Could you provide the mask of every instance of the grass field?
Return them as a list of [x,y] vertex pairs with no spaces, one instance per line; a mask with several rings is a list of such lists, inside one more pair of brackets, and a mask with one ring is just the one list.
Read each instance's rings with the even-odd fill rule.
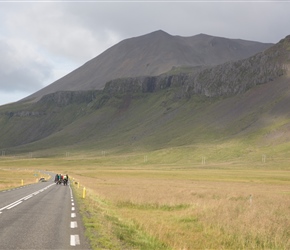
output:
[[108,204],[109,209],[114,211],[121,218],[131,222],[161,241],[170,249],[289,249],[290,223],[289,211],[290,207],[290,188],[289,183],[290,179],[288,171],[255,170],[229,169],[224,170],[214,169],[177,170],[169,168],[158,171],[129,169],[115,170],[75,171],[76,176],[81,183],[85,183],[90,195],[97,197]]
[[[74,178],[73,185],[87,231],[87,235],[91,242],[93,249],[223,249],[290,249],[290,167],[288,167],[288,159],[271,157],[258,159],[258,155],[249,158],[246,162],[232,161],[225,162],[195,161],[191,159],[195,164],[188,163],[188,159],[180,155],[179,161],[168,165],[169,159],[161,164],[162,155],[170,155],[166,151],[147,153],[147,158],[140,154],[134,155],[94,156],[81,157],[73,156],[60,158],[34,159],[0,159],[1,184],[5,182],[6,187],[16,185],[13,176],[28,176],[35,180],[34,175],[37,169],[44,169],[56,172],[68,173],[70,177]],[[82,198],[84,186],[86,190],[86,198]],[[80,183],[80,189],[75,183]]]
[[16,187],[23,185],[26,185],[36,183],[41,177],[48,178],[48,177],[37,170],[30,169],[26,169],[19,166],[14,167],[14,166],[8,168],[6,167],[0,167],[0,191]]

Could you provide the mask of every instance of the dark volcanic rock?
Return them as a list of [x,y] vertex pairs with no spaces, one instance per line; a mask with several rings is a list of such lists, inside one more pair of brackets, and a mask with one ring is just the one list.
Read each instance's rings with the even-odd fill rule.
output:
[[53,104],[60,107],[66,106],[75,103],[79,104],[82,103],[88,103],[95,99],[95,96],[98,91],[60,91],[43,96],[38,102],[39,103]]
[[166,88],[173,87],[177,87],[181,88],[182,96],[188,96],[196,94],[210,97],[223,96],[227,96],[244,93],[251,87],[269,82],[274,80],[281,76],[286,74],[289,70],[290,47],[289,36],[288,36],[270,49],[255,55],[249,58],[233,62],[229,62],[216,66],[204,68],[199,70],[195,70],[191,73],[182,73],[174,75],[168,75],[164,74],[156,77],[144,77],[126,78],[113,80],[107,83],[104,90],[112,95],[119,93],[154,92]]

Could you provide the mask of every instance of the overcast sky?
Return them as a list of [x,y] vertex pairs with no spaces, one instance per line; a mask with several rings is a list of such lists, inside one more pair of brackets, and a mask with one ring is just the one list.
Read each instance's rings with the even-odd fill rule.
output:
[[202,33],[210,35],[231,38],[237,38],[254,41],[276,43],[290,33],[290,17],[289,13],[290,7],[290,1],[153,1],[46,1],[16,1],[10,0],[0,1],[0,105],[17,101],[35,92],[67,74],[122,40],[146,34],[160,29],[172,35],[191,36]]

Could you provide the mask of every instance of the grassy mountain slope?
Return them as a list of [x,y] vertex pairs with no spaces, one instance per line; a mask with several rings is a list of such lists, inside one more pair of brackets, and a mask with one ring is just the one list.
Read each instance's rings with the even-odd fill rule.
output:
[[[121,159],[125,162],[135,159],[135,163],[144,161],[139,155],[149,154],[151,159],[161,164],[177,163],[188,164],[199,162],[202,156],[215,162],[234,161],[249,161],[260,158],[262,154],[273,155],[281,157],[287,157],[290,145],[290,115],[289,111],[290,97],[290,79],[289,74],[290,52],[290,35],[277,44],[261,54],[240,61],[217,66],[197,73],[205,79],[215,79],[204,82],[211,88],[212,93],[220,93],[220,86],[225,91],[223,95],[209,95],[191,92],[181,95],[186,85],[182,83],[161,85],[162,78],[158,89],[154,89],[156,79],[150,78],[146,85],[140,83],[140,78],[111,82],[107,84],[105,90],[92,91],[58,92],[44,96],[37,102],[20,102],[0,107],[0,149],[8,154],[26,154],[32,151],[35,156],[50,156],[63,155],[67,152],[80,156],[125,155],[130,156]],[[232,80],[239,71],[243,71],[245,77],[234,85]],[[217,85],[210,85],[217,78],[212,78],[213,72],[225,72],[223,76],[219,76]],[[241,84],[252,86],[234,94],[231,88],[242,88]],[[199,86],[204,87],[196,77],[191,76],[187,79],[194,79]],[[251,77],[253,70],[253,61],[255,65],[255,77]],[[184,77],[184,71],[179,79]]]
[[[209,98],[194,96],[188,99],[176,99],[174,93],[176,89],[169,89],[152,94],[112,97],[100,108],[99,100],[105,97],[101,93],[96,99],[88,104],[72,104],[65,107],[50,107],[49,114],[41,116],[28,116],[23,119],[19,117],[1,118],[1,147],[9,154],[34,152],[35,156],[64,155],[67,151],[73,154],[100,155],[104,152],[108,154],[137,154],[147,152],[159,152],[157,158],[162,163],[184,161],[199,161],[201,155],[206,155],[209,160],[220,161],[256,157],[263,153],[276,151],[281,156],[286,155],[290,145],[290,115],[287,109],[290,103],[290,91],[289,78],[285,76],[276,81],[256,87],[242,95],[225,98]],[[21,139],[24,143],[33,133],[36,141],[10,148],[4,145],[6,141],[18,143]],[[45,133],[51,129],[55,131],[46,137]],[[17,136],[13,137],[15,130],[18,130]],[[29,108],[40,109],[40,106],[34,107]]]

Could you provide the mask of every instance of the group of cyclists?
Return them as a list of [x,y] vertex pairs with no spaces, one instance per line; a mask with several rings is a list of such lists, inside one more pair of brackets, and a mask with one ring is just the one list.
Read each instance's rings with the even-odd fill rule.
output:
[[56,174],[55,178],[55,182],[58,186],[58,184],[61,185],[61,184],[66,185],[68,184],[68,179],[69,179],[67,174],[65,175],[60,174]]

